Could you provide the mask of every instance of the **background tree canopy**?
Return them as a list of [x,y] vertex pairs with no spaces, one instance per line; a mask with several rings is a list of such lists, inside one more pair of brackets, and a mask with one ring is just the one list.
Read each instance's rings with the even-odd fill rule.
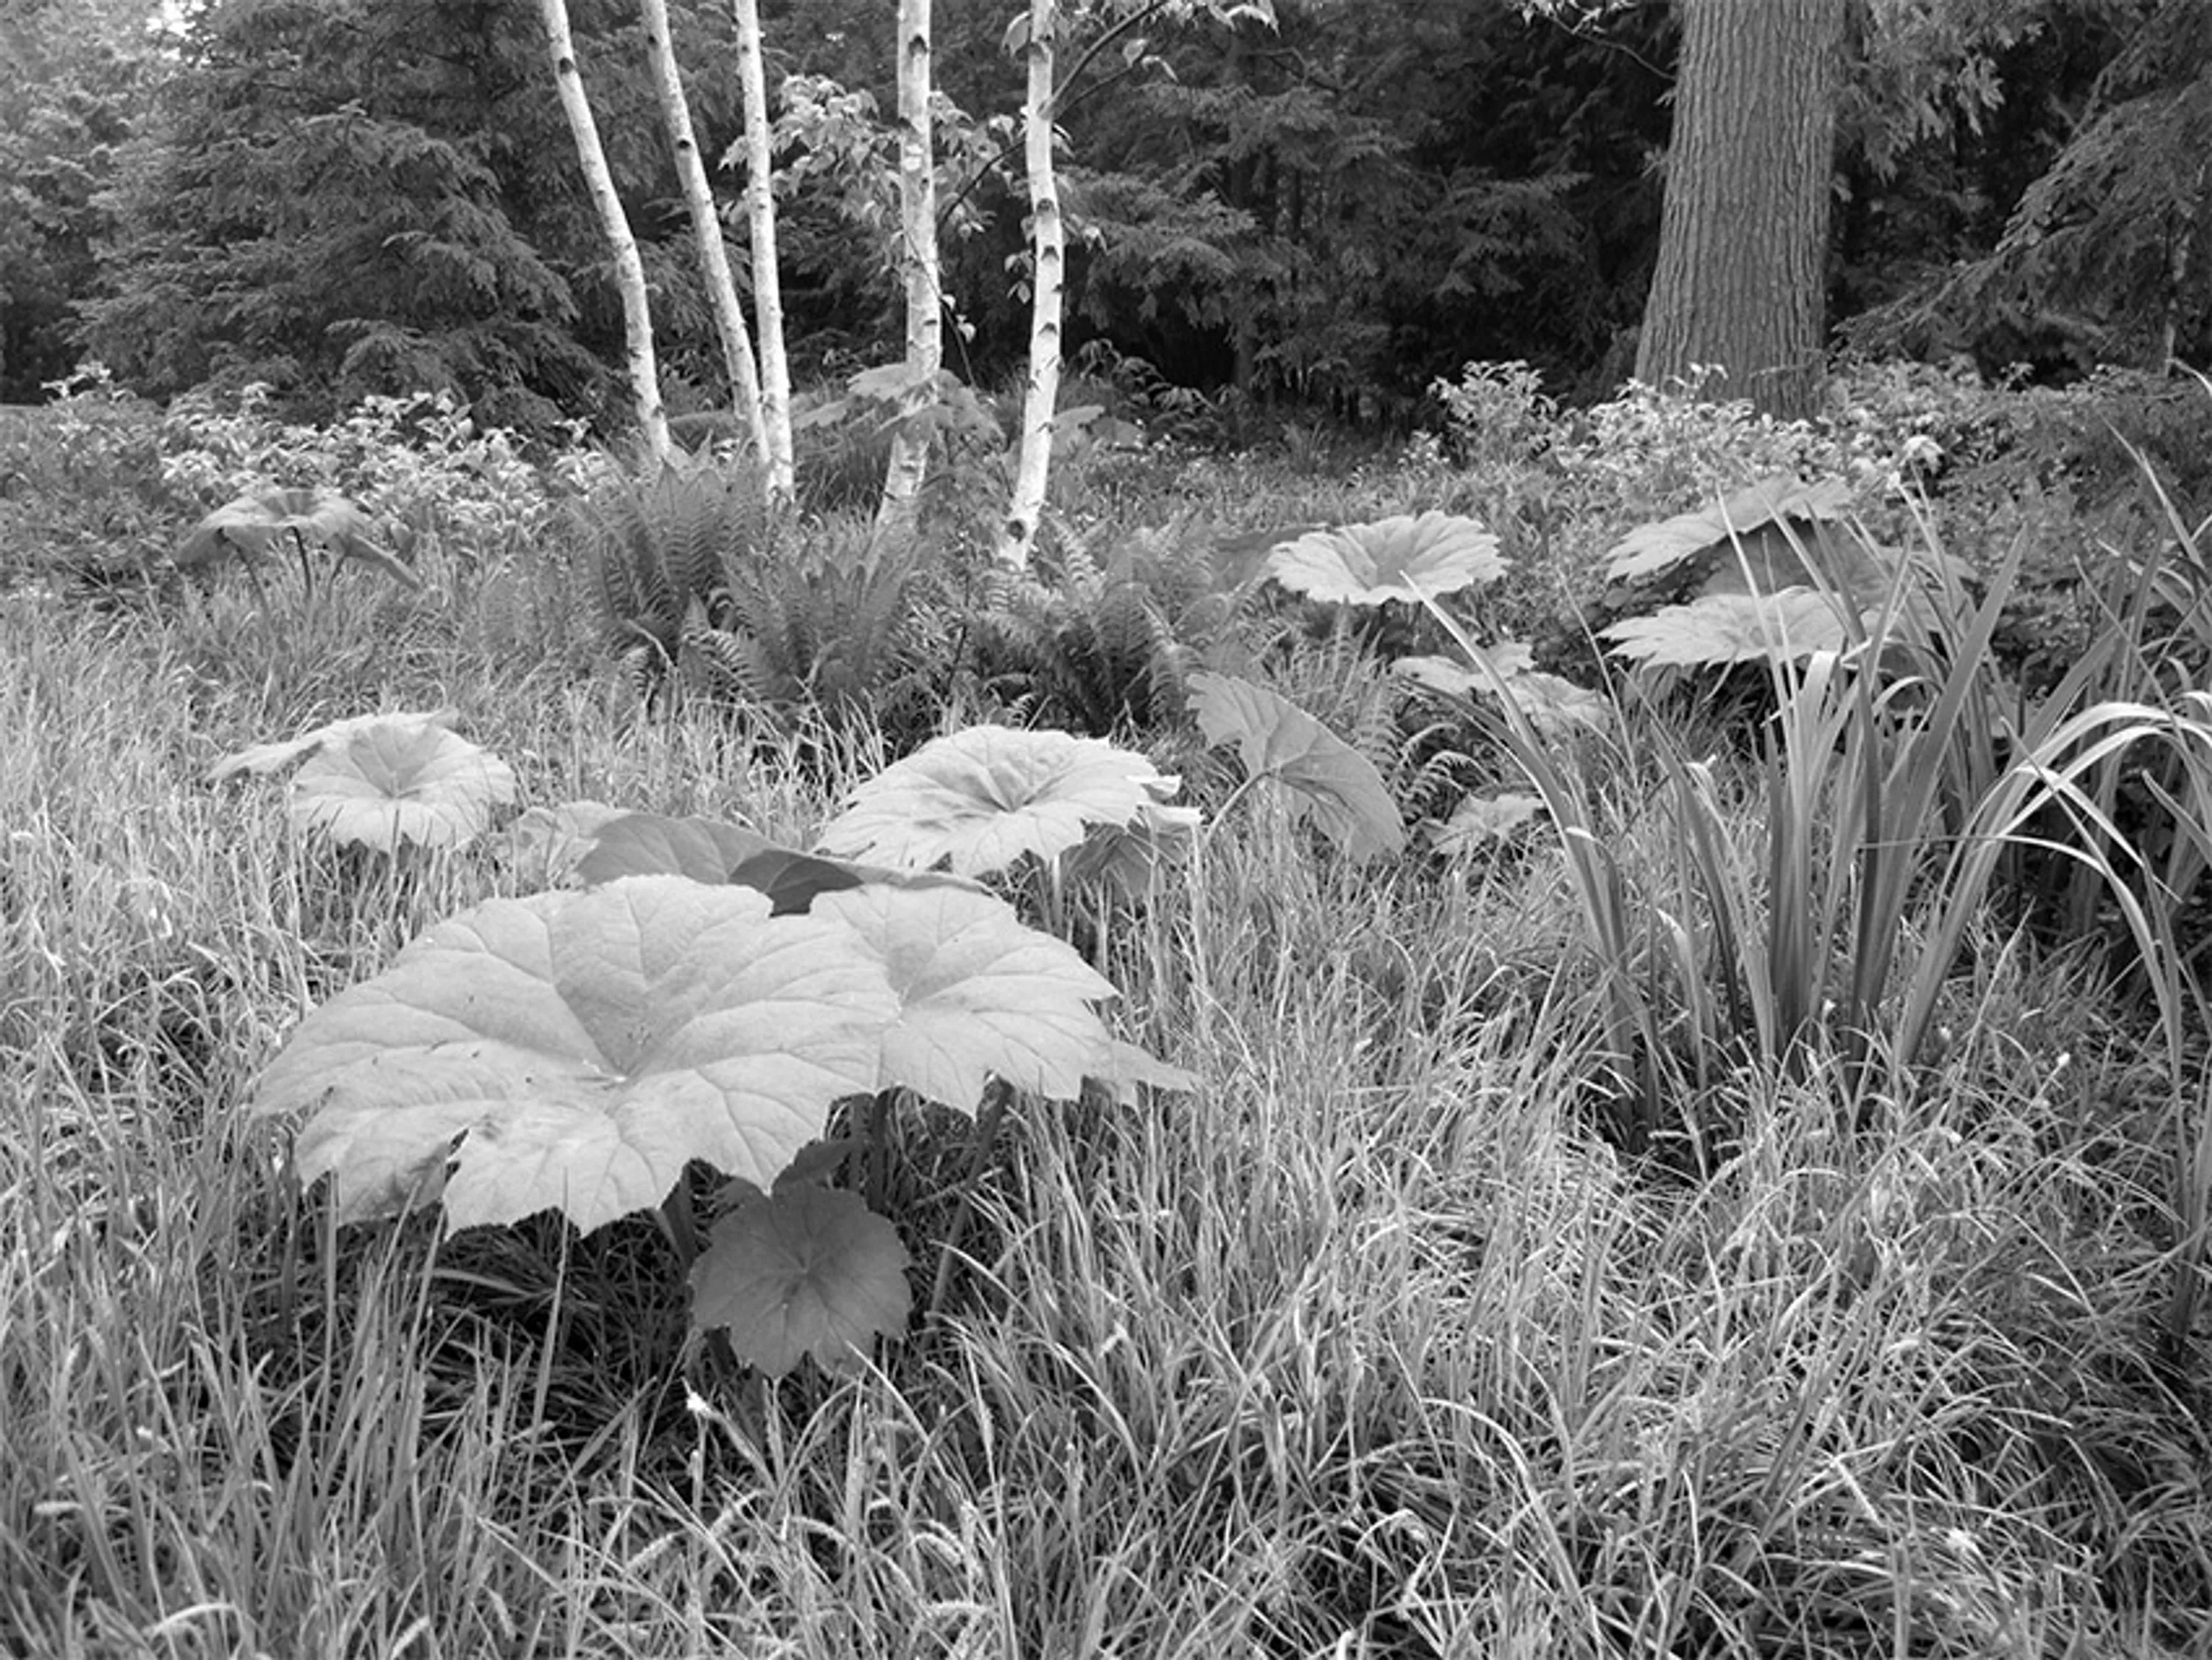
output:
[[[23,400],[87,354],[147,394],[259,379],[310,412],[375,391],[450,388],[491,419],[527,426],[607,411],[621,318],[527,0],[214,0],[164,33],[150,0],[9,0],[0,16],[0,399]],[[1170,380],[1367,418],[1405,419],[1430,381],[1472,359],[1527,359],[1567,396],[1607,391],[1628,372],[1657,252],[1678,27],[1662,0],[1279,0],[1279,29],[1178,20],[1170,6],[1105,7],[1062,56],[1072,343],[1146,359]],[[1837,0],[1850,9],[1826,280],[1829,323],[1868,348],[2074,373],[2099,360],[2202,361],[2212,342],[2212,10],[2192,0]],[[885,8],[865,0],[787,0],[762,7],[778,123],[790,336],[801,373],[834,372],[896,355],[891,37]],[[1018,158],[1007,153],[1021,71],[1005,52],[1006,0],[938,0],[945,292],[961,327],[952,361],[969,380],[992,381],[1018,360],[1024,338]],[[722,403],[720,360],[629,0],[584,0],[572,9],[584,74],[646,261],[676,409]],[[704,153],[722,157],[739,132],[726,6],[678,1],[671,9]],[[716,174],[734,236],[740,176]]]

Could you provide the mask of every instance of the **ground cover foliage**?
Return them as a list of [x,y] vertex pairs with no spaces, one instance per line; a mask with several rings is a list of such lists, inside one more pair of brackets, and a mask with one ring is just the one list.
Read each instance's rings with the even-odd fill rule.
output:
[[[330,428],[287,427],[258,404],[147,406],[92,384],[6,436],[0,680],[0,1653],[152,1654],[2165,1656],[2199,1651],[2212,1598],[2212,1381],[2200,1295],[2211,1160],[2198,957],[2207,836],[2203,389],[2114,381],[2054,394],[1868,369],[1818,431],[1645,392],[1566,417],[1513,365],[1440,388],[1436,435],[1388,455],[1295,428],[1264,454],[1177,441],[1071,457],[1036,569],[1018,581],[985,569],[951,477],[898,549],[823,504],[771,534],[717,546],[680,489],[663,506],[606,452],[532,452],[434,400],[373,403]],[[775,846],[886,862],[897,812],[840,820],[936,737],[988,727],[1074,730],[1158,768],[1138,803],[1176,834],[1172,857],[1039,858],[974,879],[1119,992],[1114,1030],[1188,1077],[1068,1100],[876,1099],[833,1115],[821,1190],[860,1193],[911,1257],[912,1317],[861,1364],[798,1360],[772,1381],[691,1329],[680,1231],[646,1211],[579,1235],[552,1213],[443,1236],[431,1212],[346,1226],[288,1170],[289,1129],[247,1110],[301,1022],[477,906],[539,905],[590,845]],[[1781,472],[1844,482],[1856,546],[1923,549],[1935,633],[1849,595],[1850,651],[1636,669],[1603,631],[1684,597],[1620,576],[1667,522]],[[195,524],[276,488],[349,502],[420,589],[310,543],[175,569]],[[899,560],[898,651],[820,659],[821,633],[760,627],[868,559]],[[372,810],[436,764],[421,835]],[[731,1172],[693,1169],[683,1191],[708,1209]],[[1798,550],[1822,593],[1819,527]]]

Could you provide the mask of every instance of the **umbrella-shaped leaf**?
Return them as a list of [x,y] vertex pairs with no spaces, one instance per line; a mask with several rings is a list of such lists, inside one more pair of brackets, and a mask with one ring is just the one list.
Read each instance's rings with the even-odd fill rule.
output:
[[768,899],[744,888],[703,888],[678,878],[642,876],[592,889],[493,900],[428,930],[381,972],[308,1015],[258,1082],[253,1109],[258,1114],[309,1113],[294,1148],[302,1180],[334,1173],[342,1220],[388,1214],[447,1175],[443,1196],[448,1227],[505,1223],[554,1207],[586,1230],[662,1201],[690,1160],[701,1160],[765,1189],[799,1148],[821,1133],[834,1102],[877,1087],[884,1033],[901,1012],[880,962],[843,924],[770,914]]
[[1638,528],[1608,551],[1608,574],[1613,580],[1628,580],[1654,575],[1704,554],[1732,548],[1733,542],[1780,520],[1824,521],[1838,518],[1849,509],[1851,495],[1850,485],[1834,478],[1809,485],[1789,475],[1765,479],[1709,507]]
[[883,1039],[878,1087],[902,1087],[958,1110],[973,1112],[992,1075],[1024,1091],[1056,1099],[1075,1099],[1110,1035],[1093,1005],[1115,995],[1115,988],[1064,942],[1026,926],[1009,906],[990,894],[951,888],[902,889],[873,886],[819,897],[811,914],[845,924],[878,960],[902,1008]]
[[1249,774],[1273,778],[1291,791],[1292,814],[1310,813],[1316,825],[1352,857],[1359,860],[1401,851],[1405,837],[1400,815],[1378,771],[1369,761],[1306,712],[1273,692],[1232,676],[1196,672],[1188,677],[1192,708],[1209,744],[1236,743]]
[[1540,812],[1544,805],[1540,797],[1508,791],[1492,797],[1469,797],[1461,803],[1448,822],[1437,827],[1431,839],[1434,850],[1449,857],[1466,855],[1506,839]]
[[278,771],[327,746],[345,744],[359,733],[386,728],[396,730],[426,725],[450,727],[459,712],[448,709],[433,712],[395,712],[356,716],[326,724],[291,740],[252,746],[216,762],[205,774],[210,781],[219,781],[243,772],[263,776]]
[[1055,731],[978,726],[938,738],[854,791],[844,809],[821,833],[816,851],[833,856],[870,860],[908,870],[927,870],[945,863],[958,875],[980,876],[1006,869],[1027,855],[1049,860],[1081,843],[1091,825],[1123,825],[1174,791],[1176,780],[1161,774],[1147,758],[1099,740]]
[[1362,606],[1379,606],[1392,601],[1418,603],[1497,579],[1505,569],[1496,537],[1470,518],[1430,510],[1418,516],[1399,515],[1369,523],[1312,532],[1275,548],[1267,557],[1267,572],[1284,587],[1317,599]]
[[1735,594],[1703,597],[1687,604],[1664,607],[1649,616],[1626,619],[1601,631],[1618,655],[1658,666],[1719,666],[1759,660],[1787,661],[1844,648],[1849,640],[1844,621],[1836,605],[1817,591],[1797,588],[1771,596]]
[[1492,672],[1485,675],[1480,665],[1471,665],[1438,656],[1414,656],[1395,660],[1394,669],[1432,689],[1455,695],[1494,689],[1493,677],[1510,680],[1529,670],[1533,663],[1533,649],[1524,642],[1503,642],[1486,649],[1478,648]]
[[716,1225],[711,1243],[690,1269],[693,1325],[699,1330],[726,1329],[737,1358],[775,1378],[787,1373],[808,1354],[824,1368],[849,1365],[876,1336],[902,1332],[911,1308],[908,1254],[893,1227],[850,1193],[801,1182],[745,1203]]
[[443,847],[464,846],[483,832],[495,807],[513,803],[517,785],[514,773],[504,761],[437,724],[380,722],[353,730],[343,743],[326,743],[302,765],[294,780],[290,809],[294,822],[303,829],[321,831],[337,841],[392,853],[402,844]]
[[1512,679],[1508,688],[1515,701],[1538,731],[1554,737],[1577,730],[1603,732],[1610,724],[1613,707],[1606,698],[1563,677],[1541,671],[1532,671]]
[[418,574],[374,541],[370,519],[349,498],[319,488],[273,488],[238,498],[215,509],[199,521],[177,549],[173,560],[179,569],[189,570],[216,565],[233,554],[247,560],[265,556],[280,538],[297,537],[303,544],[326,547],[339,559],[365,563],[405,585],[419,590],[422,585]]
[[1498,680],[1504,680],[1505,691],[1539,732],[1553,736],[1577,728],[1595,731],[1605,730],[1611,707],[1603,698],[1559,676],[1533,669],[1530,647],[1512,641],[1489,649],[1485,657],[1496,670],[1496,677],[1444,657],[1430,656],[1398,658],[1393,668],[1425,686],[1451,695],[1497,694]]

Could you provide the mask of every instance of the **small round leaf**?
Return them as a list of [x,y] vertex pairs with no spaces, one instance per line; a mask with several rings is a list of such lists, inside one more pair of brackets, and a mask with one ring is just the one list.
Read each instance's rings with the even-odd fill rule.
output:
[[361,727],[338,743],[325,743],[295,775],[290,807],[292,819],[301,829],[324,832],[337,841],[392,853],[402,843],[439,847],[463,846],[483,832],[494,808],[514,801],[516,777],[504,761],[438,724],[391,719]]
[[772,1377],[783,1376],[810,1354],[824,1368],[850,1365],[874,1338],[902,1332],[911,1308],[908,1254],[894,1227],[849,1192],[795,1182],[741,1205],[716,1226],[711,1243],[692,1266],[693,1324],[699,1330],[726,1329],[736,1356]]

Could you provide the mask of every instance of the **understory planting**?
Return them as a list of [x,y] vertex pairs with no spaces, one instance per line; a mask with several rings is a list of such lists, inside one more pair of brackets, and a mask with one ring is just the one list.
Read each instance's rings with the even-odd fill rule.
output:
[[2115,380],[2057,395],[1869,368],[1832,421],[1784,426],[1674,391],[1562,414],[1520,365],[1490,365],[1436,389],[1437,431],[1401,449],[1226,454],[1167,434],[1066,443],[1026,569],[992,560],[989,432],[940,449],[908,514],[886,528],[823,491],[766,510],[746,460],[534,449],[438,399],[377,401],[331,427],[287,426],[254,398],[154,407],[82,382],[0,448],[0,1655],[578,1656],[2175,1657],[2203,1651],[2212,1604],[2212,1111],[2203,965],[2212,841],[2212,493],[2183,465],[2212,397]]

